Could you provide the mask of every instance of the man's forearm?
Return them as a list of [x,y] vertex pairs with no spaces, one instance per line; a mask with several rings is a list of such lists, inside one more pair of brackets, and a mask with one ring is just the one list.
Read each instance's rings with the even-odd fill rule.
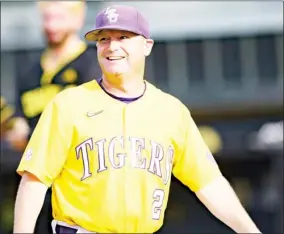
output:
[[218,219],[238,233],[260,233],[259,229],[256,226],[243,207],[234,191],[227,180],[224,178],[220,178],[215,181],[210,185],[202,190],[196,193],[197,196],[213,215],[218,218]]
[[46,186],[37,180],[31,175],[27,174],[24,174],[18,190],[15,206],[14,227],[14,233],[34,233],[34,230],[36,222],[43,204],[47,188]]

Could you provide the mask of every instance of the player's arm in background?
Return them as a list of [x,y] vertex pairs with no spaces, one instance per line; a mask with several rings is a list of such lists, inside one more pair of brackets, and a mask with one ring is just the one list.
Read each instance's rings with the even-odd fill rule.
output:
[[183,116],[184,136],[184,142],[182,145],[180,154],[176,156],[173,167],[173,174],[184,184],[190,188],[213,215],[236,232],[239,233],[260,233],[259,229],[256,226],[243,207],[237,196],[227,180],[221,173],[217,164],[205,143],[199,131],[188,110],[184,106]]
[[33,233],[38,216],[42,207],[47,189],[50,187],[55,178],[60,174],[67,158],[67,157],[72,135],[72,129],[69,125],[67,117],[63,115],[63,111],[54,100],[48,104],[41,116],[24,153],[17,171],[22,177],[18,190],[15,206],[14,229],[14,233]]
[[1,96],[0,99],[0,104],[1,122],[1,132],[0,137],[1,139],[4,138],[11,127],[11,121],[15,112],[15,108],[9,104],[8,103],[4,97],[5,96]]
[[16,82],[15,89],[16,89],[15,96],[15,112],[13,118],[11,122],[10,127],[5,136],[5,138],[10,145],[11,148],[16,151],[23,152],[27,144],[29,135],[30,133],[30,129],[26,119],[25,119],[22,108],[21,101],[21,93],[22,95],[21,87],[24,85],[20,82],[28,82],[25,80],[23,80],[23,77],[17,76],[15,84]]

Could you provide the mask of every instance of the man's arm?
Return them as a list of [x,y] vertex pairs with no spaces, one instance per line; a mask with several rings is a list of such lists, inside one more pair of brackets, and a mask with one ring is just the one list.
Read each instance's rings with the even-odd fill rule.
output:
[[43,204],[46,192],[48,187],[52,186],[53,182],[60,174],[68,157],[69,146],[71,142],[73,129],[64,113],[65,113],[66,109],[62,110],[62,105],[66,101],[61,99],[57,100],[55,99],[49,103],[43,112],[32,135],[16,171],[23,177],[18,190],[15,207],[14,232],[19,233],[32,233],[37,219]]
[[13,149],[14,150],[21,152],[23,152],[28,142],[28,137],[30,132],[30,128],[23,112],[21,98],[22,92],[26,89],[27,85],[26,79],[23,78],[27,75],[27,74],[23,76],[16,76],[15,81],[15,113],[12,120],[10,121],[11,123],[11,127],[7,133],[6,135],[6,139],[10,145]]
[[196,195],[199,199],[216,218],[217,218],[236,232],[239,233],[261,233],[247,213],[243,207],[233,189],[230,185],[228,181],[222,176],[221,176],[200,190],[196,192]]
[[13,233],[34,233],[34,230],[37,219],[42,208],[46,192],[48,188],[46,185],[41,182],[34,176],[28,172],[24,172],[19,187],[16,199],[15,208]]
[[184,108],[184,120],[181,126],[185,126],[184,128],[180,127],[180,129],[184,129],[185,131],[180,131],[182,139],[184,139],[184,143],[176,150],[177,155],[174,162],[173,169],[173,173],[181,182],[189,187],[197,196],[200,200],[211,212],[214,215],[220,220],[235,231],[239,233],[260,233],[260,232],[248,215],[228,182],[223,176],[216,161],[204,141],[200,133],[187,108]]
[[29,127],[25,119],[21,117],[18,117],[17,104],[16,107],[16,111],[14,107],[14,106],[9,105],[5,99],[5,98],[1,96],[1,131],[0,138],[6,140],[14,150],[22,151],[25,149],[27,142],[29,131]]

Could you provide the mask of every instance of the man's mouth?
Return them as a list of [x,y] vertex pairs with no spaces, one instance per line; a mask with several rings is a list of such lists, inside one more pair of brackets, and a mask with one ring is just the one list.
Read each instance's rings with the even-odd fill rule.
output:
[[120,56],[110,56],[105,58],[107,58],[107,60],[111,61],[115,61],[124,59],[126,57]]

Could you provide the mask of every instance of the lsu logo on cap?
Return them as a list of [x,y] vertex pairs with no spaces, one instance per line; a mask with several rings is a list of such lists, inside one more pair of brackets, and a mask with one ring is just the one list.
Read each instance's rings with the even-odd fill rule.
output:
[[118,20],[118,16],[120,15],[116,13],[116,9],[114,8],[108,7],[105,11],[105,13],[103,14],[105,14],[107,18],[109,23],[116,23]]

